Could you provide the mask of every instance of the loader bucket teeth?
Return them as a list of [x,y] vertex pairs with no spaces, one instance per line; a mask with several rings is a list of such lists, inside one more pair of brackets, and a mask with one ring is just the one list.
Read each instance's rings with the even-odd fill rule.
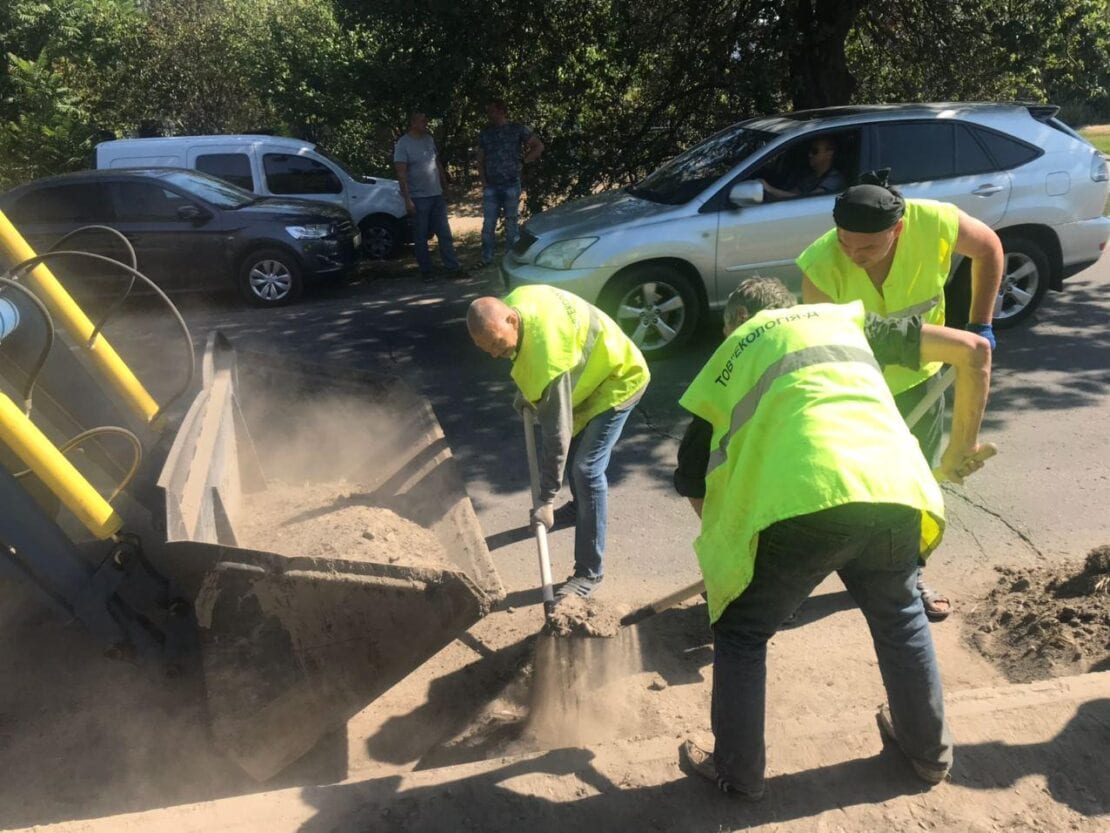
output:
[[[428,402],[396,378],[371,374],[329,374],[322,368],[261,355],[236,354],[219,334],[210,339],[203,362],[203,386],[181,424],[158,483],[164,492],[167,548],[175,573],[194,588],[206,690],[215,743],[255,779],[270,779],[479,620],[504,594],[461,477]],[[374,502],[429,530],[444,548],[449,562],[412,566],[350,557],[268,552],[252,549],[241,539],[253,495],[266,488],[267,477],[280,479],[290,465],[302,480],[328,482],[344,479],[365,486]],[[337,410],[401,414],[398,429],[380,442],[363,442],[371,421],[311,437],[310,453],[299,456],[289,451],[298,433],[318,428],[313,415]]]

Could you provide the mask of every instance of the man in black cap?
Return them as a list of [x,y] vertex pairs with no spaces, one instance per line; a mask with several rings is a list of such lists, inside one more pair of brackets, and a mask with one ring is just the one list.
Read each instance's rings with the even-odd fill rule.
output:
[[[837,198],[833,213],[836,226],[808,247],[796,261],[803,273],[803,303],[817,303],[862,301],[867,311],[885,317],[921,316],[927,324],[945,325],[945,286],[951,271],[953,254],[971,259],[971,300],[968,330],[984,337],[995,348],[992,320],[1003,272],[1004,256],[1000,239],[990,227],[951,204],[929,200],[907,199],[887,184],[888,170],[861,175],[861,184],[849,188]],[[940,364],[933,363],[916,370],[895,366],[884,369],[884,376],[904,417],[939,384]],[[944,402],[941,396],[912,429],[929,463],[936,467],[943,434]],[[920,574],[918,584],[930,621],[943,621],[951,612],[951,600],[926,587]]]

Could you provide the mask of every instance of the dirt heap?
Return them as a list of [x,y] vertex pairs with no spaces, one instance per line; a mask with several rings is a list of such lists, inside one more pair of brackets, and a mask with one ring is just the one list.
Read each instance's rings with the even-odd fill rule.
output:
[[1072,565],[1049,568],[996,568],[1000,575],[998,584],[968,616],[971,644],[999,666],[1011,681],[1023,682],[1103,668],[1110,656],[1110,546],[1103,545],[1091,551],[1080,569]]
[[332,557],[416,567],[453,568],[442,545],[431,531],[400,516],[390,509],[368,503],[358,485],[341,482],[298,485],[272,480],[266,491],[245,497],[243,510],[236,531],[241,546],[293,556]]
[[620,614],[616,610],[597,599],[568,596],[558,601],[553,612],[547,619],[544,633],[561,638],[574,637],[592,637],[611,638],[616,636],[620,629]]

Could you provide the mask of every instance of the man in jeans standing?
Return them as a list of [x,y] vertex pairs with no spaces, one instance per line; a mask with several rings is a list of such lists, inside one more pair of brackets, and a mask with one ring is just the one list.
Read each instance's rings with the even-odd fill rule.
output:
[[[829,573],[837,572],[869,624],[888,700],[877,715],[881,732],[901,747],[921,779],[933,785],[946,778],[954,749],[945,721],[940,675],[916,576],[918,560],[938,547],[944,528],[943,497],[932,471],[900,414],[881,373],[884,366],[944,361],[957,369],[956,393],[950,442],[941,459],[939,476],[957,483],[981,466],[987,450],[977,439],[989,387],[991,346],[979,335],[921,323],[920,317],[885,319],[865,314],[862,302],[794,307],[795,299],[778,280],[755,278],[743,282],[727,301],[725,319],[737,325],[688,388],[679,403],[696,416],[681,447],[676,485],[703,519],[695,547],[705,582],[714,641],[712,721],[716,744],[712,753],[691,739],[682,747],[686,765],[727,792],[752,801],[763,797],[765,765],[764,733],[767,643],[782,623]],[[700,496],[692,481],[705,471]],[[701,430],[701,442],[690,442],[690,433]],[[682,458],[700,453],[699,464]]]
[[449,277],[458,278],[465,277],[454,250],[444,194],[447,183],[446,172],[438,159],[434,139],[427,129],[427,117],[423,112],[415,111],[410,115],[408,131],[400,137],[395,146],[394,162],[401,193],[408,213],[413,219],[413,239],[416,258],[423,280],[430,283],[434,278],[428,246],[428,230],[436,235],[441,256]]
[[483,190],[482,265],[487,266],[493,262],[496,246],[495,237],[498,217],[503,213],[505,221],[505,247],[510,249],[517,238],[519,201],[521,194],[521,162],[529,163],[539,158],[545,146],[528,126],[508,121],[507,108],[503,100],[493,99],[485,106],[490,125],[479,134],[478,161],[479,176]]

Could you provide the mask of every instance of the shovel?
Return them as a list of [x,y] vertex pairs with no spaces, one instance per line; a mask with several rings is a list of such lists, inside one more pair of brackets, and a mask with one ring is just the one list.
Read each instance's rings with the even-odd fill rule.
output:
[[[530,524],[536,540],[541,582],[545,619],[550,617],[554,609],[555,602],[547,535],[547,530],[542,523],[534,521]],[[533,509],[538,508],[540,486],[539,469],[534,427],[534,412],[526,406],[521,412],[523,423],[533,503]]]
[[[683,602],[705,591],[704,581],[700,580],[625,615],[620,621],[622,627],[634,625]],[[954,368],[948,367],[943,372],[933,390],[914,407],[906,417],[906,425],[912,429],[954,382],[957,376]],[[984,443],[973,458],[981,462],[991,458],[997,454],[997,449],[992,443]],[[940,481],[939,470],[934,470],[934,475]]]

